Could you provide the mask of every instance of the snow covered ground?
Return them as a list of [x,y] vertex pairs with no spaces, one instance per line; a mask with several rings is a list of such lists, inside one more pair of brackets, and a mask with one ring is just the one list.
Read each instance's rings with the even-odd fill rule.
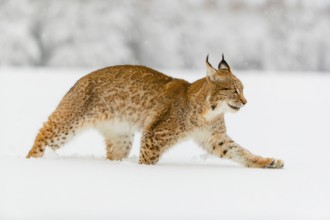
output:
[[[228,132],[237,142],[256,154],[280,158],[285,161],[285,168],[281,170],[244,168],[232,162],[216,158],[208,155],[191,141],[181,143],[164,155],[159,164],[152,166],[137,165],[139,138],[136,138],[133,151],[128,159],[122,162],[105,161],[105,151],[102,138],[94,131],[88,131],[75,139],[56,153],[48,151],[43,159],[24,159],[31,146],[38,130],[66,92],[77,79],[89,71],[84,70],[36,69],[0,69],[0,220],[20,219],[24,220],[63,219],[189,219],[303,219],[323,220],[330,219],[330,159],[330,76],[300,73],[286,74],[240,72],[236,73],[245,85],[245,91],[248,103],[239,113],[226,116]],[[203,76],[203,71],[192,73],[185,71],[166,71],[167,74],[192,81]]]

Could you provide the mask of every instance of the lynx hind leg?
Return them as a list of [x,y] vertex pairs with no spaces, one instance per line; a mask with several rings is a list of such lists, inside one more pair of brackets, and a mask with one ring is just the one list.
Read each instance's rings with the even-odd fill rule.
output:
[[66,143],[74,136],[79,132],[83,130],[88,127],[89,122],[85,119],[84,114],[80,114],[76,111],[72,111],[64,105],[60,105],[58,109],[56,109],[54,113],[50,116],[48,120],[39,131],[35,140],[33,146],[26,157],[28,158],[33,157],[35,158],[42,157],[47,146],[54,150],[58,149]]
[[130,152],[131,151],[134,138],[134,132],[128,124],[114,124],[110,122],[102,122],[97,126],[97,130],[103,135],[106,146],[106,158],[110,160],[121,160],[128,157]]
[[36,158],[41,157],[44,155],[45,150],[47,146],[53,149],[53,150],[57,150],[58,149],[66,143],[75,135],[78,128],[77,129],[77,124],[72,123],[66,124],[57,123],[53,122],[49,119],[40,130],[34,142],[33,146],[26,157],[28,158],[32,157]]
[[105,138],[106,148],[106,158],[110,160],[121,160],[128,157],[131,150],[134,136],[134,134],[123,134],[121,135],[113,136],[109,138],[110,137]]
[[90,97],[89,92],[92,88],[92,84],[90,84],[85,80],[79,80],[69,91],[63,98],[58,106],[48,119],[48,120],[39,131],[33,146],[26,157],[28,158],[33,157],[43,157],[45,149],[48,146],[54,150],[58,149],[66,143],[70,139],[80,131],[89,126],[95,119],[97,115],[93,114],[92,107],[94,103],[92,98]]

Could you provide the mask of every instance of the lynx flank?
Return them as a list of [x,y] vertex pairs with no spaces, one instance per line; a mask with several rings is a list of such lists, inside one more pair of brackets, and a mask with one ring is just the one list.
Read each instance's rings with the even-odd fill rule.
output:
[[95,128],[104,136],[106,147],[106,157],[110,160],[120,160],[127,157],[131,149],[135,131],[142,130],[142,134],[139,160],[139,164],[156,164],[164,152],[176,143],[184,138],[191,137],[203,148],[209,153],[219,157],[233,160],[247,167],[272,168],[282,168],[284,164],[282,160],[257,156],[235,143],[226,133],[224,117],[224,112],[236,112],[247,103],[243,93],[243,86],[240,80],[234,76],[229,66],[223,57],[217,69],[213,68],[206,57],[206,68],[207,76],[192,83],[183,80],[170,77],[147,67],[130,65],[114,66],[95,71],[81,78],[68,92],[40,130],[30,151],[27,156],[37,158],[43,156],[46,146],[56,150],[66,143],[71,138],[87,128]]

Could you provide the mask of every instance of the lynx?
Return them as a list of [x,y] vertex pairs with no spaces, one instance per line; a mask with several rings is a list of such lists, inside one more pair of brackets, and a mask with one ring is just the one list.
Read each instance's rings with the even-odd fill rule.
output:
[[226,134],[226,128],[224,118],[224,112],[238,112],[247,102],[243,94],[243,85],[238,78],[234,76],[230,67],[223,57],[217,69],[213,68],[206,57],[206,77],[191,83],[181,79],[176,79],[147,67],[134,65],[124,65],[108,67],[91,73],[79,79],[63,98],[54,112],[49,116],[48,120],[39,131],[32,148],[26,158],[34,157],[35,158],[42,157],[47,145],[55,151],[76,135],[87,128],[93,128],[97,130],[104,136],[106,147],[106,158],[110,160],[121,160],[128,157],[131,149],[134,136],[134,132],[141,129],[142,133],[139,160],[139,164],[156,164],[164,152],[179,141],[190,136],[203,148],[209,153],[218,157],[230,159],[246,167],[267,168],[282,168],[284,164],[282,160],[258,156],[253,154],[236,143]]

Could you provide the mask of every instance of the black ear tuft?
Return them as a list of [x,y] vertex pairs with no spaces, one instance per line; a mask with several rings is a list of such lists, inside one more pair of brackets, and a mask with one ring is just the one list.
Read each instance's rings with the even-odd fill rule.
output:
[[227,63],[224,58],[224,54],[222,54],[222,59],[218,66],[218,70],[230,70],[230,68],[228,64]]
[[213,68],[211,64],[210,65],[208,58],[209,60],[209,55],[207,54],[205,62],[206,64],[208,74],[210,74],[212,72],[216,72],[216,69]]
[[209,59],[209,54],[207,54],[206,59],[206,63],[210,65],[211,66],[208,59]]

